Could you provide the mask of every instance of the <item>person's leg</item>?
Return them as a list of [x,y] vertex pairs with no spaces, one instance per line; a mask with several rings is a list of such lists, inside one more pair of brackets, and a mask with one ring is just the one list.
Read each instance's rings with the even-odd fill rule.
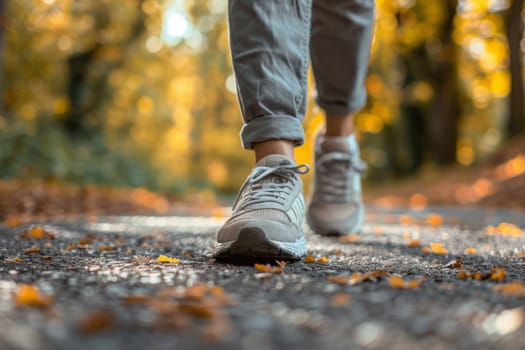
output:
[[364,211],[361,196],[361,175],[365,167],[359,156],[359,148],[353,133],[354,127],[353,119],[355,112],[365,104],[366,94],[364,86],[368,63],[374,20],[374,0],[313,0],[311,38],[311,56],[317,91],[317,102],[325,113],[326,125],[324,134],[319,135],[316,141],[316,163],[313,195],[308,209],[307,218],[309,225],[319,234],[345,234],[359,229],[363,221]]
[[217,244],[214,256],[219,259],[266,259],[274,261],[278,259],[297,259],[306,254],[306,245],[302,228],[305,206],[302,190],[302,180],[298,177],[309,169],[306,165],[296,166],[293,157],[293,148],[305,142],[302,124],[306,106],[307,72],[309,60],[309,41],[311,14],[311,0],[229,0],[229,22],[231,50],[241,110],[245,124],[241,132],[241,137],[244,148],[255,150],[257,164],[241,188],[233,209],[232,217],[217,231]]
[[303,144],[304,138],[302,123],[306,107],[307,72],[309,63],[309,38],[311,18],[311,0],[229,0],[229,23],[231,52],[241,110],[245,124],[241,132],[241,137],[244,148],[253,149],[255,144],[272,140],[289,140],[296,146]]

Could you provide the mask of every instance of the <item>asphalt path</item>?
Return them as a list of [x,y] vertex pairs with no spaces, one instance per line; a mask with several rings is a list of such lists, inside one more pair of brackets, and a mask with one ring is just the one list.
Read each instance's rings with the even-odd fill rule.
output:
[[370,207],[364,229],[343,239],[320,237],[307,231],[310,257],[305,261],[271,266],[245,266],[217,263],[211,257],[215,230],[225,219],[218,210],[199,216],[178,212],[168,216],[105,216],[37,222],[13,228],[0,225],[0,350],[65,349],[254,349],[525,349],[525,253],[525,234],[518,230],[525,228],[525,212],[471,208],[428,208],[422,211]]

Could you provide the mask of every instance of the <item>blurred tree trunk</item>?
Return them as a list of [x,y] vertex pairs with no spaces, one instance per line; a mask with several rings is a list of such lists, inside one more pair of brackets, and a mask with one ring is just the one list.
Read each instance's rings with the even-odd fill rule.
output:
[[507,20],[507,36],[510,53],[509,57],[510,61],[510,72],[511,86],[509,100],[509,117],[507,125],[507,135],[514,136],[525,131],[524,91],[522,73],[523,71],[521,53],[521,47],[520,43],[522,38],[523,26],[522,18],[523,0],[513,0]]
[[457,47],[452,38],[454,27],[454,19],[456,15],[457,0],[446,0],[444,6],[446,6],[445,18],[441,29],[440,38],[442,46],[441,53],[435,63],[433,74],[434,98],[432,107],[430,112],[429,129],[430,140],[434,159],[438,164],[449,164],[455,162],[456,158],[456,150],[458,134],[458,122],[461,111],[460,91],[457,79]]
[[[126,38],[120,45],[107,45],[98,43],[86,51],[71,55],[67,60],[69,70],[68,85],[69,112],[64,121],[64,125],[68,134],[74,137],[79,136],[89,137],[100,130],[102,121],[92,117],[93,113],[97,111],[103,103],[110,92],[107,85],[111,73],[125,62],[129,50],[136,41],[145,32],[145,14],[142,9],[142,5],[145,0],[138,0],[137,5],[137,14]],[[104,30],[106,18],[103,7],[101,14],[102,19],[97,29]],[[105,53],[118,51],[116,57],[103,62]],[[110,53],[106,56],[114,57]],[[98,69],[97,75],[93,73]]]
[[5,33],[7,18],[7,0],[0,0],[0,116],[4,111],[4,96],[5,84],[4,63],[5,37]]

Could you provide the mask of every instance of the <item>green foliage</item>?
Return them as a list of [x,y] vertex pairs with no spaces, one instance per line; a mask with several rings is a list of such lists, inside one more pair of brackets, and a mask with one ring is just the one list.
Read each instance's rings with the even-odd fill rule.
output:
[[[0,177],[35,178],[54,180],[58,179],[78,183],[98,183],[111,184],[117,186],[144,186],[155,189],[159,188],[158,171],[150,163],[148,156],[128,142],[116,147],[109,147],[107,140],[100,134],[90,139],[72,139],[62,131],[61,125],[54,121],[44,120],[37,123],[31,123],[14,120],[8,124],[3,124],[0,130]],[[171,190],[177,190],[177,184],[173,183]]]

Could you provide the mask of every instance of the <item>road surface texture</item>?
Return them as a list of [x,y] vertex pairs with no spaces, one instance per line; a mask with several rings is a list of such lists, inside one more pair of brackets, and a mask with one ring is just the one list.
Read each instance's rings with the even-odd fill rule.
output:
[[104,216],[42,222],[13,227],[0,226],[0,350],[64,349],[89,350],[122,349],[348,349],[525,349],[525,233],[525,213],[511,210],[486,210],[470,208],[429,208],[419,211],[369,208],[363,232],[342,239],[319,237],[307,231],[310,257],[299,262],[270,266],[241,266],[214,262],[211,258],[215,230],[225,219],[220,209],[201,216],[177,213],[171,216]]

